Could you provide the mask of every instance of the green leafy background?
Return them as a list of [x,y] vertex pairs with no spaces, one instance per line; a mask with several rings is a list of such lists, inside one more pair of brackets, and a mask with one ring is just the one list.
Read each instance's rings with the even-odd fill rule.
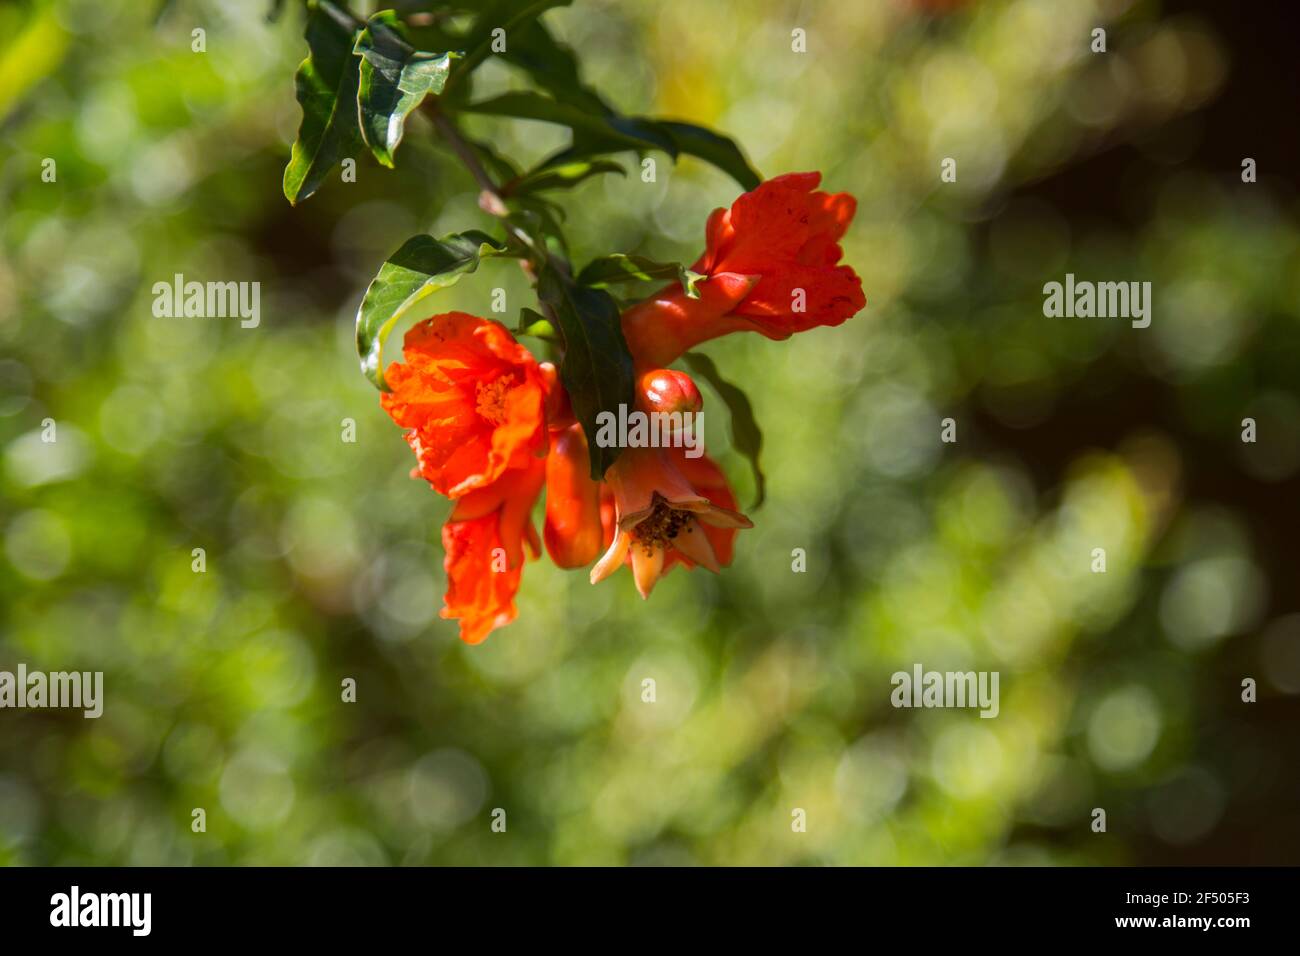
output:
[[[492,228],[470,179],[413,113],[392,171],[359,152],[355,184],[330,170],[309,202],[289,206],[280,181],[300,119],[292,75],[306,54],[298,5],[268,23],[266,2],[22,1],[0,10],[0,669],[104,670],[107,702],[98,722],[64,711],[0,711],[0,860],[7,863],[824,864],[1295,862],[1300,648],[1295,559],[1300,432],[1295,107],[1265,70],[1290,54],[1255,50],[1229,16],[1167,4],[989,2],[933,20],[905,2],[798,3],[775,0],[580,0],[543,18],[581,57],[589,108],[703,124],[731,135],[765,174],[815,168],[861,203],[844,249],[867,289],[868,310],[845,325],[777,343],[740,335],[702,347],[726,380],[746,388],[763,431],[767,500],[723,576],[674,571],[643,604],[626,572],[598,586],[539,562],[525,572],[518,623],[469,648],[437,614],[443,585],[438,528],[448,504],[409,476],[411,453],[356,366],[354,314],[382,262],[411,237]],[[626,153],[627,176],[590,176],[562,195],[575,264],[617,252],[688,265],[700,251],[706,214],[738,195],[735,180],[694,156],[718,144],[678,130],[679,162],[656,150],[656,182]],[[1041,285],[1065,275],[1154,282],[1153,325],[1043,318]],[[1001,715],[892,709],[890,674],[914,666],[1001,672]],[[151,286],[184,277],[262,282],[262,323],[153,317]],[[506,289],[509,325],[537,300],[515,261],[494,258],[420,305],[491,315],[491,290]],[[466,117],[465,129],[523,170],[572,146],[565,127],[486,114]],[[717,394],[704,385],[708,441],[747,505],[757,492]],[[529,91],[514,52],[451,84],[448,95],[480,103]],[[1089,54],[1088,33],[1107,25],[1111,52]],[[1259,159],[1260,183],[1240,183],[1241,157]],[[943,157],[959,157],[958,183],[938,183]],[[549,53],[544,64],[563,89],[568,61]],[[1109,833],[1090,832],[1091,808],[1107,808]],[[1246,415],[1259,421],[1259,443],[1238,440]],[[1242,678],[1259,681],[1259,703],[1240,702]],[[1092,548],[1107,548],[1108,572],[1090,574]],[[42,158],[57,159],[58,183],[40,182]],[[957,444],[938,441],[944,417],[957,421]],[[207,833],[190,832],[192,808],[207,809]],[[791,53],[792,28],[806,29],[808,53]],[[494,807],[508,811],[508,832],[489,831]],[[190,52],[193,28],[207,30],[207,53]],[[352,677],[359,701],[341,704],[340,681]],[[207,573],[191,573],[194,547],[207,549]],[[807,833],[791,832],[791,809],[807,811]],[[57,420],[57,443],[40,442],[44,418]],[[807,572],[791,573],[792,550],[806,550]],[[641,702],[644,679],[657,681],[657,703]]]

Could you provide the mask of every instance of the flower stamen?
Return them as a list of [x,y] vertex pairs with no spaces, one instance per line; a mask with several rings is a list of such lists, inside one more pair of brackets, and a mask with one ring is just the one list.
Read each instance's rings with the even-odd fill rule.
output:
[[507,416],[505,405],[507,395],[515,383],[514,375],[502,375],[489,382],[479,382],[476,387],[476,413],[494,425],[500,425],[506,421]]
[[655,493],[652,513],[631,531],[638,545],[645,549],[648,553],[657,547],[666,547],[688,524],[693,516],[691,512],[675,509],[659,494]]

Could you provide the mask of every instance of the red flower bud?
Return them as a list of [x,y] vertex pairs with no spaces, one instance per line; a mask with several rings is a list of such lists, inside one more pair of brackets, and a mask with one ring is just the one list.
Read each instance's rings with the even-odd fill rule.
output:
[[643,373],[638,377],[637,392],[639,399],[646,412],[681,413],[695,413],[702,408],[703,399],[695,383],[685,372],[669,369],[655,369]]
[[547,552],[559,568],[574,568],[584,566],[595,560],[605,545],[601,516],[600,485],[590,477],[587,443],[580,425],[574,424],[565,429],[552,432],[552,442],[546,462],[546,515],[543,535]]

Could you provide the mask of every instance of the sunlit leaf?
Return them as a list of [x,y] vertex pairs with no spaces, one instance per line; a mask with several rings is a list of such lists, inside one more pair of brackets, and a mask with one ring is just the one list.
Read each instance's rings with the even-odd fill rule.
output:
[[550,321],[544,316],[532,309],[525,307],[520,309],[520,317],[518,325],[515,331],[516,335],[525,335],[535,337],[553,343],[561,343],[560,336]]
[[578,276],[578,282],[585,285],[601,287],[614,283],[633,281],[659,281],[678,280],[689,297],[698,299],[699,293],[696,285],[707,276],[691,270],[676,262],[660,262],[636,255],[612,254],[594,260],[582,269]]
[[368,287],[357,315],[356,326],[356,343],[363,373],[380,389],[387,390],[382,367],[382,350],[385,341],[398,319],[420,301],[435,292],[453,285],[464,275],[475,271],[483,258],[503,254],[506,246],[481,232],[474,230],[437,239],[428,235],[418,235],[406,241],[398,251],[388,258]]
[[595,160],[580,160],[556,166],[546,166],[531,171],[509,185],[507,192],[513,195],[520,195],[545,190],[571,188],[591,177],[606,173],[616,173],[626,175],[624,168],[616,162],[609,160],[593,159]]
[[429,95],[442,92],[455,52],[432,53],[416,50],[403,39],[400,21],[390,10],[373,16],[356,41],[354,53],[361,57],[358,98],[359,122],[362,137],[380,164],[393,167],[393,155],[403,136],[406,118]]

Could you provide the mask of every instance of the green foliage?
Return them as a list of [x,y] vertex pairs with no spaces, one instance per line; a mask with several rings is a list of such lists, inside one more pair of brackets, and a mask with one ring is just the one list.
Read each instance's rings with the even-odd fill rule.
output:
[[[633,361],[621,332],[618,302],[601,287],[616,283],[678,279],[691,297],[701,277],[678,263],[661,263],[639,255],[610,255],[593,260],[574,281],[570,276],[564,209],[540,193],[571,189],[593,176],[626,171],[601,153],[658,149],[675,158],[682,153],[699,156],[749,186],[759,181],[733,141],[701,127],[622,115],[582,82],[573,50],[557,42],[537,17],[569,0],[499,1],[482,6],[465,33],[435,32],[438,42],[461,42],[468,53],[422,51],[407,40],[411,33],[393,10],[376,14],[363,24],[341,6],[322,0],[311,3],[307,31],[310,55],[299,68],[296,80],[304,117],[285,177],[285,195],[295,204],[315,192],[330,169],[364,142],[379,163],[392,169],[409,114],[432,97],[440,131],[460,157],[482,165],[478,183],[491,198],[485,207],[501,218],[517,254],[527,257],[538,280],[536,294],[550,316],[523,322],[520,333],[563,344],[559,370],[579,419],[591,435],[598,412],[634,405]],[[356,319],[356,343],[363,374],[383,390],[382,348],[397,321],[417,303],[475,270],[483,257],[502,254],[506,247],[476,230],[436,239],[426,235],[414,236],[383,264],[367,290]],[[524,175],[491,144],[465,139],[454,122],[459,112],[556,123],[572,130],[572,145]],[[541,89],[512,91],[472,104],[456,93],[492,52],[497,39],[505,42],[501,55],[527,72]],[[598,479],[618,456],[618,448],[600,448],[590,442],[591,472]]]
[[534,337],[555,344],[562,344],[562,340],[550,320],[535,310],[525,307],[520,310],[519,322],[514,332],[518,335],[524,335]]
[[747,393],[737,385],[723,378],[712,359],[701,353],[688,352],[682,357],[691,371],[706,380],[727,406],[733,447],[749,460],[756,487],[756,496],[752,507],[756,509],[765,501],[766,479],[760,464],[760,456],[763,440],[762,432],[757,422]]
[[283,190],[290,203],[298,203],[315,193],[331,170],[344,158],[356,158],[363,144],[356,103],[360,84],[360,63],[353,54],[356,25],[352,17],[327,0],[320,0],[310,8],[306,32],[310,54],[299,66],[295,76],[296,96],[304,114],[284,177]]
[[677,262],[663,263],[638,255],[612,254],[594,260],[582,269],[578,276],[578,282],[595,287],[603,287],[611,284],[635,281],[654,281],[677,280],[690,298],[699,298],[697,285],[707,276],[696,272]]
[[532,120],[565,126],[573,130],[575,146],[564,153],[564,159],[553,161],[551,165],[559,165],[577,157],[624,150],[661,149],[676,158],[678,148],[672,137],[653,121],[614,114],[591,113],[534,91],[515,91],[462,107],[465,112]]
[[402,140],[407,116],[429,95],[442,92],[455,53],[430,53],[416,50],[402,39],[400,20],[390,10],[373,16],[356,41],[354,52],[361,57],[358,103],[361,134],[376,159],[385,166],[393,167],[393,153]]
[[593,159],[576,161],[557,165],[546,165],[533,170],[507,185],[504,191],[510,195],[518,196],[553,189],[569,189],[594,176],[607,173],[616,173],[625,176],[626,172],[620,164],[610,160]]
[[503,254],[505,245],[477,230],[436,238],[421,234],[407,240],[399,250],[387,259],[367,288],[356,318],[356,343],[363,373],[377,387],[386,390],[382,366],[383,345],[397,321],[419,302],[433,293],[455,284],[462,276],[475,271],[483,258]]
[[511,31],[514,40],[501,55],[505,61],[525,71],[534,83],[556,99],[574,107],[598,114],[607,114],[615,112],[605,99],[582,81],[577,58],[572,49],[556,40],[543,20],[536,19]]
[[717,167],[732,176],[743,189],[751,190],[757,187],[761,181],[761,177],[750,165],[734,141],[711,130],[694,124],[661,120],[658,125],[673,139],[678,152],[699,158]]
[[[208,54],[190,53],[191,3],[176,3],[154,26],[150,2],[0,4],[0,666],[105,671],[105,717],[7,708],[0,719],[0,865],[944,865],[1295,862],[1293,790],[1246,785],[1296,763],[1294,709],[1296,483],[1300,476],[1300,303],[1293,280],[1300,230],[1286,173],[1246,186],[1206,143],[1232,141],[1216,102],[1263,131],[1278,121],[1266,91],[1211,89],[1204,51],[1226,52],[1211,4],[1185,47],[1177,23],[1146,4],[1109,61],[1142,80],[1118,91],[1144,109],[1076,110],[1097,58],[1026,55],[1080,46],[1075,17],[1005,18],[1026,4],[984,4],[934,23],[897,4],[886,32],[868,4],[806,4],[807,29],[826,71],[787,51],[786,0],[582,2],[510,31],[507,76],[574,106],[572,48],[609,101],[686,119],[720,116],[771,172],[819,167],[860,205],[843,245],[873,299],[864,316],[781,343],[739,334],[706,346],[730,382],[749,384],[769,443],[762,464],[774,498],[721,576],[675,569],[645,605],[624,572],[594,588],[581,575],[530,562],[515,624],[472,649],[441,619],[440,506],[356,365],[350,313],[385,258],[413,234],[501,230],[473,205],[478,189],[412,119],[391,173],[357,152],[372,174],[294,207],[266,199],[287,158],[274,117],[295,108],[287,78],[304,55],[300,2],[269,27],[260,15],[211,17]],[[617,249],[665,262],[695,260],[708,211],[735,198],[734,186],[702,163],[681,163],[668,190],[614,177],[531,195],[565,202],[564,228],[579,266]],[[1041,283],[1065,274],[1156,280],[1152,328],[1043,319]],[[891,709],[890,674],[913,666],[1002,669],[1002,715]],[[263,323],[152,317],[150,286],[180,271],[195,279],[263,280]],[[481,311],[487,285],[506,287],[523,335],[548,331],[525,271],[495,252],[474,275],[408,309]],[[458,115],[455,98],[474,94],[469,74],[437,98],[498,184],[520,176],[531,126]],[[478,3],[463,17],[407,25],[416,50],[469,50]],[[926,144],[949,140],[957,117],[966,154],[995,162],[940,187]],[[1150,37],[1188,52],[1184,66],[1120,59]],[[1086,827],[1092,806],[1136,808],[1102,837]],[[1156,121],[1180,89],[1193,103],[1177,122]],[[1238,681],[1256,674],[1261,703],[1240,702]],[[1087,570],[1093,544],[1108,547],[1107,574]],[[488,828],[494,806],[509,808],[509,835]],[[1259,418],[1260,442],[1239,441],[1244,416]],[[658,703],[641,701],[642,675],[659,678]],[[792,806],[808,809],[808,832],[790,833]],[[192,808],[208,808],[208,833],[190,833]],[[42,157],[58,159],[58,182],[39,181]],[[357,678],[357,703],[339,701],[341,679]],[[944,416],[958,422],[958,444],[939,441]],[[207,574],[191,573],[193,547],[207,548]],[[790,572],[792,548],[806,549],[807,573]],[[44,419],[57,420],[58,442],[41,442]],[[340,420],[355,421],[355,444],[340,440]]]
[[554,267],[546,266],[539,277],[538,297],[550,312],[563,338],[565,355],[559,372],[577,418],[588,438],[592,479],[600,480],[619,455],[618,447],[601,447],[589,437],[596,435],[596,419],[603,410],[617,413],[620,404],[630,409],[635,406],[635,381],[632,359],[622,332],[618,305],[606,292],[577,284]]
[[506,38],[514,36],[518,30],[526,29],[542,14],[551,9],[570,5],[573,0],[489,0],[479,6],[473,29],[465,40],[469,53],[456,70],[452,81],[457,82],[470,74],[492,53],[493,31],[501,30]]
[[515,91],[461,107],[465,112],[518,118],[566,126],[573,131],[572,145],[553,156],[544,166],[567,166],[576,161],[603,154],[631,150],[640,153],[653,149],[663,151],[675,160],[681,154],[693,155],[720,168],[748,190],[762,181],[733,141],[719,134],[688,124],[625,116],[611,110],[597,112],[531,91]]
[[[633,362],[620,328],[618,302],[600,287],[611,283],[677,278],[693,297],[700,277],[676,263],[659,263],[641,256],[612,255],[591,262],[575,282],[547,249],[549,239],[567,251],[562,208],[536,194],[549,190],[570,189],[594,175],[625,172],[620,164],[595,155],[612,151],[660,149],[674,157],[686,151],[712,162],[743,182],[758,182],[733,142],[699,127],[620,115],[579,81],[576,60],[535,19],[546,10],[565,3],[542,0],[534,3],[494,3],[481,10],[465,40],[470,52],[452,69],[453,54],[420,52],[406,41],[401,20],[390,10],[371,17],[351,47],[359,63],[342,53],[354,19],[327,2],[313,8],[307,31],[311,55],[298,72],[304,120],[285,179],[287,196],[295,202],[315,191],[323,177],[359,136],[381,164],[392,167],[407,116],[424,100],[463,80],[491,53],[495,30],[504,29],[506,39],[517,29],[512,58],[564,99],[521,90],[458,108],[462,111],[562,124],[573,130],[573,146],[525,175],[514,174],[496,188],[500,198],[510,202],[499,214],[525,247],[538,277],[537,295],[552,317],[525,318],[520,333],[564,344],[559,371],[579,421],[591,436],[599,413],[635,404]],[[382,348],[395,323],[415,304],[475,270],[483,257],[501,253],[506,247],[475,230],[437,240],[427,235],[413,237],[385,262],[367,290],[357,316],[356,341],[363,374],[383,390]],[[513,173],[513,166],[489,146],[461,140],[461,148],[474,149],[495,172]],[[590,443],[591,474],[599,480],[620,451]],[[356,97],[358,126],[349,125],[345,107]]]

